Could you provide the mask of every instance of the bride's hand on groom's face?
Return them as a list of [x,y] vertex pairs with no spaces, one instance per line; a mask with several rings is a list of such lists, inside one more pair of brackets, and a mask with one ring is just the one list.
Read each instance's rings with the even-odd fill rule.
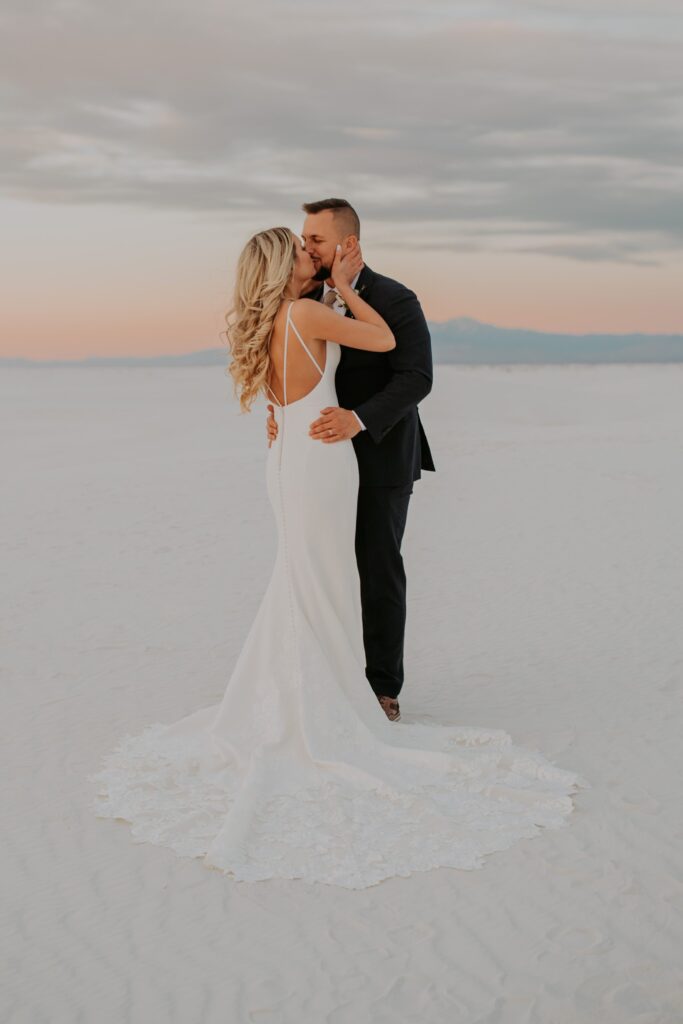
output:
[[334,281],[337,285],[343,282],[349,284],[364,266],[360,245],[357,241],[353,248],[346,253],[342,255],[341,246],[337,246],[335,257],[331,270],[331,275]]

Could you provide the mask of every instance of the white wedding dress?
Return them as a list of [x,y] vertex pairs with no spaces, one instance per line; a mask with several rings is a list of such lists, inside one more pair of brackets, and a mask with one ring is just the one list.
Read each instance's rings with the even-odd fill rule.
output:
[[365,677],[359,586],[354,550],[358,468],[351,440],[328,445],[310,439],[307,428],[325,405],[337,405],[334,380],[341,348],[329,341],[320,381],[306,397],[286,404],[286,371],[289,325],[304,345],[292,320],[289,306],[285,338],[284,405],[277,409],[278,437],[267,455],[267,486],[277,525],[278,551],[272,577],[219,705],[203,708],[172,725],[154,724],[137,737],[126,737],[93,778],[98,785],[97,816],[128,820],[135,840],[169,847],[181,856],[198,857],[237,880],[298,879],[360,889],[389,878],[444,866],[463,869],[481,868],[483,857],[548,828],[561,828],[574,808],[570,793],[589,784],[574,773],[556,767],[537,752],[517,748],[504,730],[389,722]]

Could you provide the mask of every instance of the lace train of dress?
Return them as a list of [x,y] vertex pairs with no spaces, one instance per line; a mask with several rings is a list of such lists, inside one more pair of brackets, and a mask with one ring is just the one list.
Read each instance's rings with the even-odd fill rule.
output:
[[547,829],[563,828],[573,809],[572,792],[590,784],[573,772],[560,769],[536,752],[516,747],[504,730],[388,722],[365,677],[359,587],[354,552],[358,468],[351,441],[325,445],[308,438],[308,425],[325,405],[337,405],[333,376],[340,357],[339,346],[328,341],[326,363],[317,386],[306,397],[277,409],[279,436],[267,455],[267,486],[278,529],[278,551],[272,577],[219,705],[203,708],[171,725],[151,724],[140,736],[126,736],[92,780],[98,785],[97,816],[129,821],[134,840],[170,847],[179,856],[195,857],[243,882],[283,877],[360,889],[389,878],[440,867],[479,869],[485,856]]

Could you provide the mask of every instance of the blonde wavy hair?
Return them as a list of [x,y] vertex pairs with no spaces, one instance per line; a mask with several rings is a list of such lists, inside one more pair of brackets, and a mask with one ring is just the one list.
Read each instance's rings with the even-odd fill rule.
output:
[[295,264],[296,246],[293,232],[287,227],[276,227],[256,233],[245,245],[238,259],[233,305],[226,315],[226,333],[232,359],[226,371],[233,379],[235,393],[239,398],[241,410],[247,413],[260,393],[265,393],[270,370],[269,343],[275,317],[279,309]]

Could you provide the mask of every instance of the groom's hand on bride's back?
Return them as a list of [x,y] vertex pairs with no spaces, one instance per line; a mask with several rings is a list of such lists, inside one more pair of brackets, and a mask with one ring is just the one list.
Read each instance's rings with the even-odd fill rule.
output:
[[318,440],[328,444],[351,439],[357,435],[362,428],[361,423],[353,411],[337,407],[327,407],[321,411],[321,416],[309,426],[309,436],[313,439]]
[[267,431],[268,447],[270,448],[273,442],[277,439],[278,427],[274,414],[274,406],[268,403],[267,407],[269,414],[267,420]]

